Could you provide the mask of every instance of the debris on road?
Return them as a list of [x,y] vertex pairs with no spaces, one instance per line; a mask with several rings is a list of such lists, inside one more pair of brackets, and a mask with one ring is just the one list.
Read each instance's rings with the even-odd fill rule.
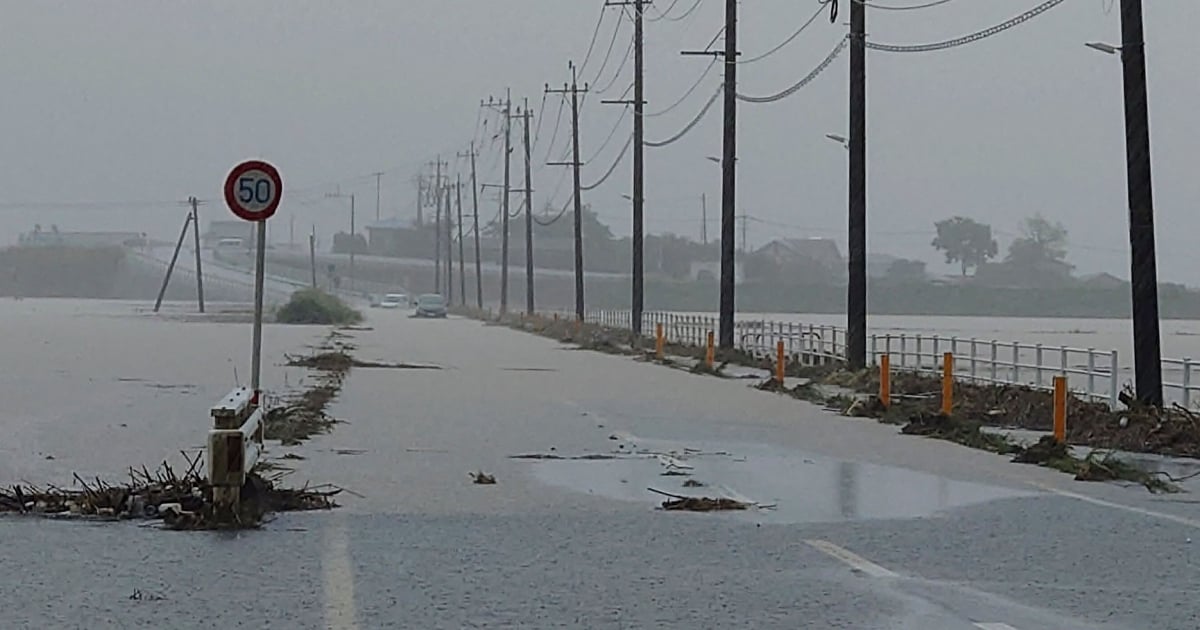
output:
[[683,482],[682,487],[705,487],[706,484],[697,480],[693,479],[688,479]]
[[496,480],[494,476],[481,471],[468,473],[474,484],[485,485],[491,485],[496,484]]
[[269,479],[252,472],[242,492],[242,502],[232,520],[226,520],[216,514],[212,500],[212,487],[199,471],[202,453],[191,457],[184,453],[190,468],[180,476],[165,462],[153,473],[146,468],[129,470],[129,483],[113,484],[98,478],[88,482],[75,475],[76,488],[62,488],[51,485],[43,488],[27,484],[0,488],[0,513],[5,513],[62,518],[86,518],[106,520],[161,519],[166,529],[193,530],[258,527],[267,513],[280,511],[327,510],[338,506],[332,499],[342,490],[333,486],[293,489],[278,486],[279,476]]

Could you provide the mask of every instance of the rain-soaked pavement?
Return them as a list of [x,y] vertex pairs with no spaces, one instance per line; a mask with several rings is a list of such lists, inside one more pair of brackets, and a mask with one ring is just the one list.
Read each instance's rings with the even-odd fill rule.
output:
[[[466,320],[411,320],[402,312],[371,311],[370,331],[351,332],[360,358],[438,364],[443,370],[355,369],[332,411],[348,423],[297,448],[271,447],[271,456],[295,453],[293,481],[333,482],[354,491],[334,513],[283,515],[256,532],[170,533],[134,523],[107,524],[0,518],[0,626],[23,628],[356,628],[569,627],[1032,629],[1200,627],[1200,554],[1190,540],[1200,533],[1200,508],[1190,496],[1153,497],[1141,489],[1077,483],[1061,475],[945,443],[897,435],[894,427],[828,415],[802,402],[752,390],[745,381],[713,379],[600,354],[567,351],[552,341]],[[127,464],[152,464],[202,440],[206,410],[244,371],[248,325],[167,322],[132,313],[131,305],[27,300],[0,304],[0,324],[12,332],[0,391],[0,485],[20,480],[67,483],[73,470],[118,478]],[[322,328],[267,327],[267,385],[298,384],[305,372],[276,364],[326,334]],[[664,498],[646,489],[681,495],[728,496],[759,506],[743,512],[696,514],[655,510]],[[467,473],[480,470],[496,475],[497,485],[473,485]],[[515,459],[526,453],[563,459]]]

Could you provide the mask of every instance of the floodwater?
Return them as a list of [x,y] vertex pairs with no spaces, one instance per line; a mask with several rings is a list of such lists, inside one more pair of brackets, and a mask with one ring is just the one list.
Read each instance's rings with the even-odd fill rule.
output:
[[[165,460],[178,467],[183,461],[180,449],[200,449],[212,424],[208,410],[236,385],[249,383],[251,324],[194,321],[195,304],[164,304],[164,316],[153,314],[145,303],[47,299],[43,300],[0,300],[0,329],[4,330],[0,392],[0,426],[5,427],[0,444],[0,485],[26,480],[36,483],[70,484],[72,471],[85,478],[123,479],[131,464],[153,467]],[[284,352],[294,352],[324,335],[323,327],[267,326],[264,333],[264,382],[298,385],[305,377],[304,369],[277,365]],[[229,306],[209,304],[210,314]]]
[[[686,448],[679,444],[615,434],[613,459],[566,459],[534,463],[534,477],[547,484],[610,498],[656,505],[669,498],[656,491],[681,496],[729,498],[763,507],[729,514],[761,523],[789,524],[928,517],[956,508],[1002,499],[1030,496],[1035,492],[961,481],[901,468],[831,458],[758,444],[689,443]],[[684,486],[689,480],[702,486]]]
[[[1132,361],[1132,321],[1125,319],[964,317],[928,315],[871,315],[868,320],[869,332],[876,335],[893,334],[951,337],[956,336],[961,340],[977,339],[983,341],[1019,342],[1052,346],[1066,346],[1084,349],[1093,348],[1102,353],[1117,349],[1123,366]],[[1200,320],[1163,320],[1160,326],[1163,357],[1180,359],[1193,357],[1200,358]],[[835,314],[806,314],[749,313],[740,315],[738,319],[846,326],[846,316]]]

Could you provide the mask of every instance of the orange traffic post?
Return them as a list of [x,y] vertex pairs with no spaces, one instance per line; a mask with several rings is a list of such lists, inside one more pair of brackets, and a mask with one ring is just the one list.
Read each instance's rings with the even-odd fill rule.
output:
[[710,331],[707,334],[707,343],[705,359],[705,364],[709,369],[713,368],[715,360],[714,335],[714,332]]
[[659,323],[656,326],[656,357],[660,360],[664,358],[664,341],[665,343],[663,324]]
[[954,361],[952,353],[946,352],[943,356],[942,402],[942,414],[948,416],[952,413],[953,403],[953,365]]
[[884,353],[880,358],[880,375],[879,398],[882,405],[886,408],[890,407],[891,388],[890,375],[890,355]]
[[1059,375],[1054,377],[1053,426],[1053,432],[1055,440],[1060,443],[1065,442],[1066,420],[1067,384],[1067,377]]
[[784,384],[785,374],[785,368],[786,364],[785,359],[785,347],[783,341],[777,341],[777,349],[776,380],[781,386]]

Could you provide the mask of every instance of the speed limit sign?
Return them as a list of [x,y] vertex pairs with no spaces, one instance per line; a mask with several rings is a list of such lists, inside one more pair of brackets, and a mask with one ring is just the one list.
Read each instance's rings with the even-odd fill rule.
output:
[[280,174],[274,166],[262,161],[246,161],[233,168],[226,180],[224,190],[227,205],[236,216],[248,221],[263,221],[272,216],[279,206],[283,188]]

